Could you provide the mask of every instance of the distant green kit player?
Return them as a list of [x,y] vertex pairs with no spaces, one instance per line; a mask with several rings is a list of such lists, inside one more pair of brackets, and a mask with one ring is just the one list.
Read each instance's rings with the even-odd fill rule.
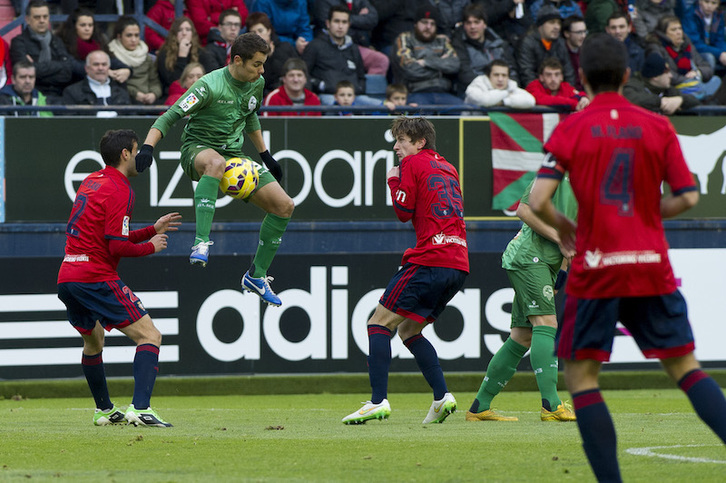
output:
[[[466,416],[466,421],[515,421],[519,418],[501,414],[490,408],[491,401],[505,386],[514,374],[520,361],[527,351],[531,349],[530,360],[542,398],[541,421],[571,421],[575,419],[573,411],[560,400],[557,394],[558,365],[554,350],[557,322],[554,297],[556,282],[564,257],[557,231],[535,216],[528,205],[529,195],[535,180],[527,187],[516,213],[524,223],[522,228],[508,245],[502,257],[502,266],[506,271],[515,294],[512,306],[511,335],[492,358],[476,398]],[[553,196],[553,204],[573,220],[577,214],[577,204],[569,182],[565,179]]]
[[270,154],[264,142],[257,113],[263,101],[264,64],[270,51],[266,42],[255,33],[239,35],[232,45],[229,65],[203,76],[166,112],[153,124],[136,159],[138,171],[142,171],[151,165],[154,147],[175,123],[185,116],[189,116],[182,138],[181,165],[188,177],[198,182],[194,196],[196,220],[196,236],[189,263],[204,267],[208,262],[211,230],[220,181],[223,175],[227,159],[242,156],[243,133],[247,134],[259,153],[266,167],[259,166],[259,185],[247,199],[267,213],[262,223],[259,244],[251,267],[241,279],[242,288],[260,296],[264,302],[276,306],[282,305],[280,300],[270,287],[267,271],[275,255],[294,209],[294,203],[278,183],[282,177],[282,169]]

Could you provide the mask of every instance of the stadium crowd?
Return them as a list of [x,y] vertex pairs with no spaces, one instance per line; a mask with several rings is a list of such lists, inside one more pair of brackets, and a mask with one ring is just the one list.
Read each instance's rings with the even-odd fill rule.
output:
[[[623,0],[186,0],[179,18],[174,0],[144,1],[146,17],[169,31],[165,37],[132,15],[120,15],[114,23],[97,24],[95,14],[122,14],[104,2],[31,0],[23,12],[25,28],[8,43],[0,42],[0,105],[171,105],[199,76],[227,65],[232,42],[241,32],[257,32],[272,49],[265,65],[265,106],[382,106],[382,112],[399,106],[448,105],[528,109],[534,105],[554,107],[560,110],[580,110],[590,102],[578,77],[580,47],[589,33],[604,31],[628,46],[631,74],[624,93],[629,100],[648,109],[668,115],[700,105],[726,105],[726,88],[721,80],[726,73],[726,28],[719,0],[637,0],[630,6]],[[50,14],[68,14],[60,25],[51,25]],[[16,111],[5,115],[48,115],[48,112]],[[99,116],[117,115],[113,110],[97,112]]]

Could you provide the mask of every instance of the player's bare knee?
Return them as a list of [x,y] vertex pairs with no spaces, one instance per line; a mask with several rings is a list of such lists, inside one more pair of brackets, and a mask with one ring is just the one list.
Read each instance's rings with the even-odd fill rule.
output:
[[224,173],[226,162],[224,158],[220,156],[215,156],[209,160],[209,162],[205,165],[204,174],[210,176],[221,179]]

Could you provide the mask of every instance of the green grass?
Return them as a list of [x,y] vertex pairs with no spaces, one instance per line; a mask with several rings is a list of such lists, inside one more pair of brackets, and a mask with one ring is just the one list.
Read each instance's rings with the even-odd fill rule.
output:
[[[420,425],[431,402],[429,393],[392,393],[389,398],[394,412],[387,422],[372,421],[360,426],[341,425],[340,418],[359,408],[367,394],[216,396],[157,396],[151,402],[160,415],[174,424],[174,428],[96,427],[92,425],[92,398],[0,400],[0,480],[105,481],[427,481],[525,481],[530,482],[595,481],[582,451],[576,424],[539,422],[539,395],[535,392],[504,391],[495,401],[499,410],[519,416],[520,422],[465,422],[463,415],[471,401],[472,393],[457,393],[460,410],[440,425]],[[693,413],[686,397],[679,390],[632,390],[628,391],[603,391],[619,433],[619,456],[625,482],[717,482],[726,479],[726,448]],[[716,460],[721,463],[697,462],[627,454],[627,448],[670,446],[657,452],[683,457]],[[129,403],[127,398],[115,398],[118,405]]]

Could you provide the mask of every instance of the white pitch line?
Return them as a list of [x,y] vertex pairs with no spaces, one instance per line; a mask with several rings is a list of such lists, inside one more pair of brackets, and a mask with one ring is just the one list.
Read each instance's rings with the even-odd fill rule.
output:
[[630,448],[626,449],[626,453],[639,456],[657,457],[667,459],[699,463],[703,463],[726,464],[726,460],[715,460],[707,458],[697,457],[689,457],[677,455],[656,453],[654,450],[665,449],[716,446],[720,445],[671,445],[669,446],[656,446],[640,448]]

